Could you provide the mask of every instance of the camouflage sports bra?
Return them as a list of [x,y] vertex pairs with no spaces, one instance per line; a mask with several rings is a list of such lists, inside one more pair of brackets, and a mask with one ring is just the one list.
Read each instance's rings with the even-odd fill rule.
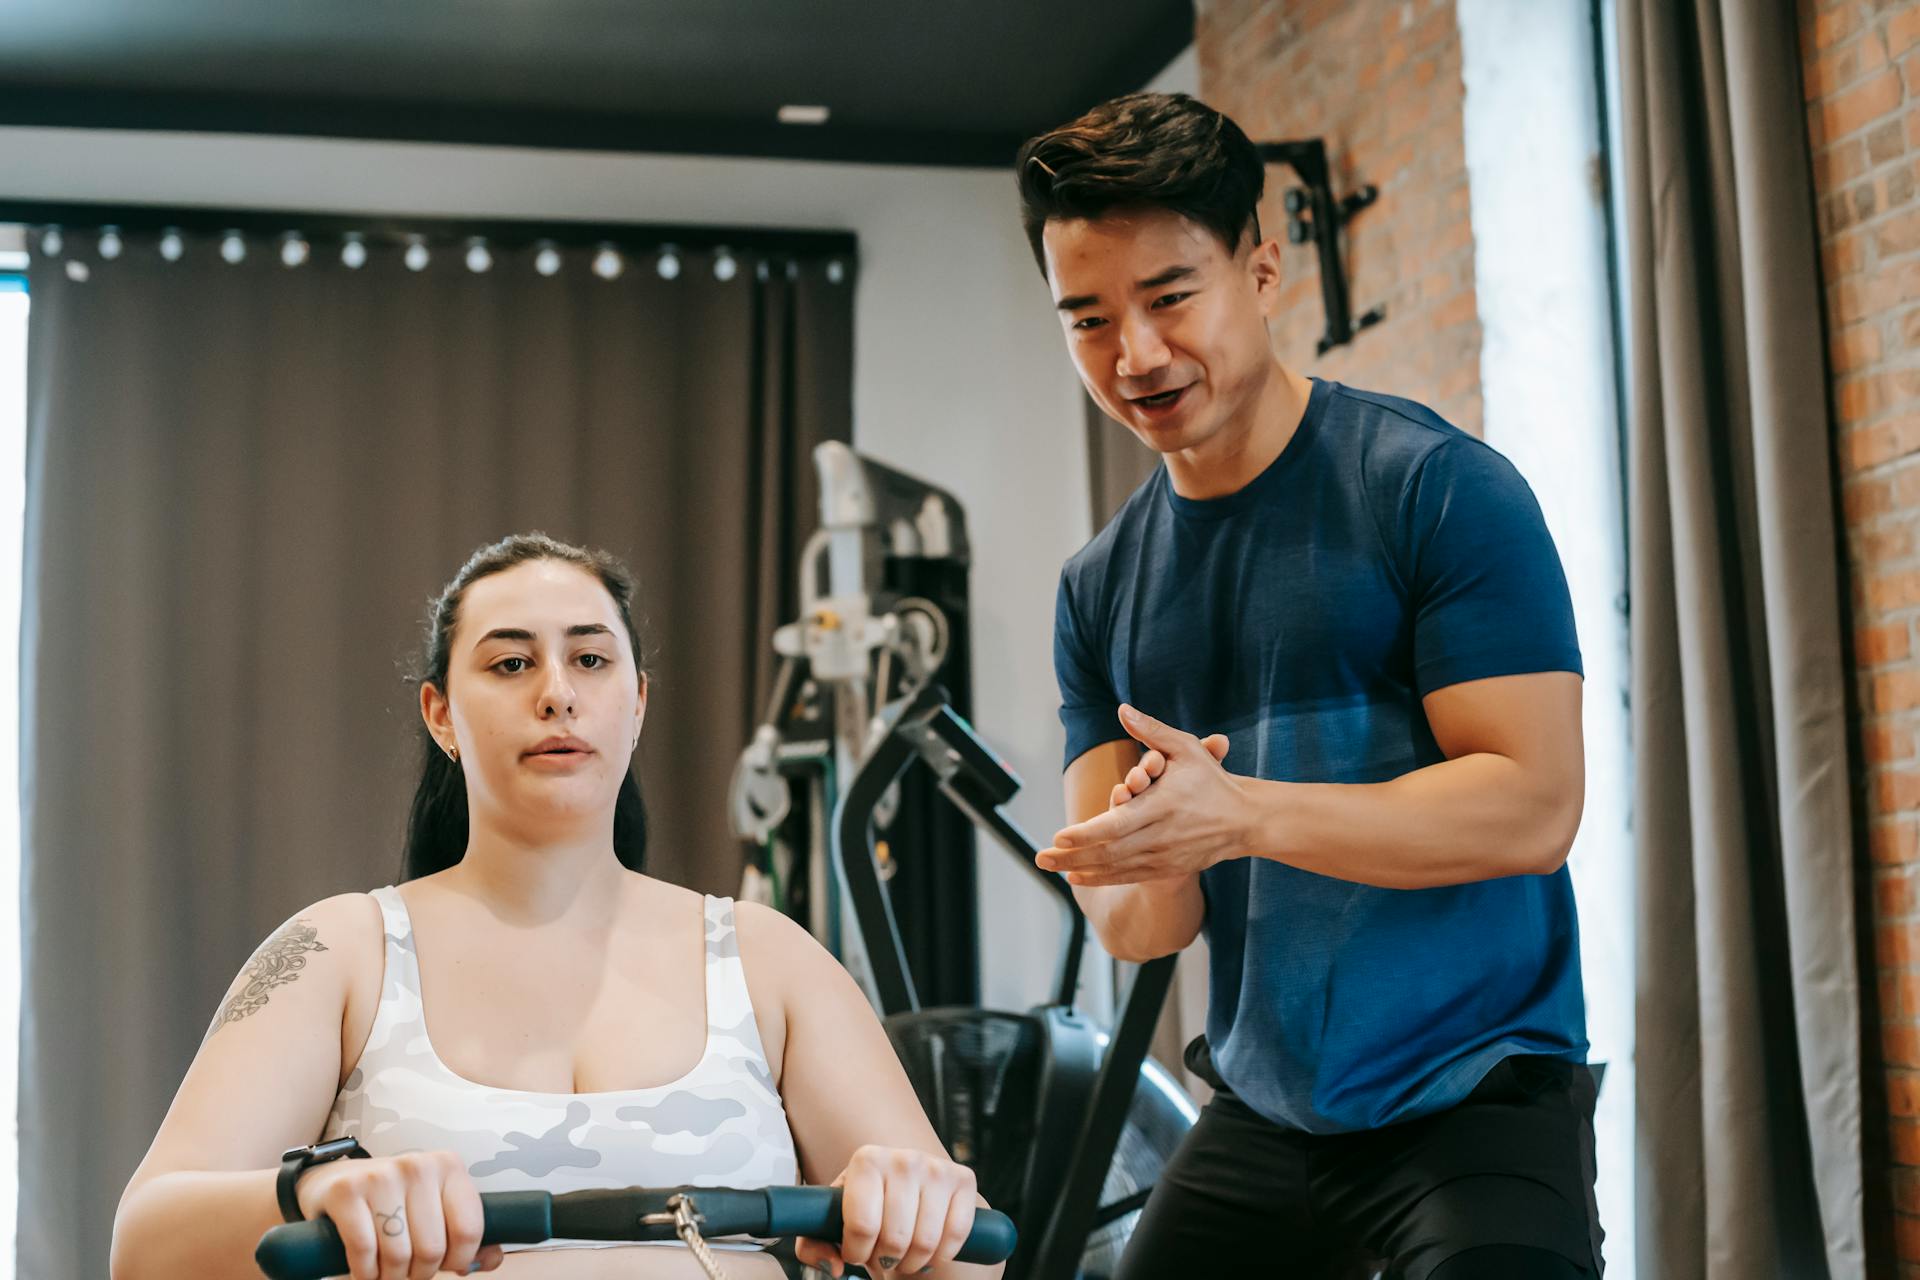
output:
[[[760,1039],[737,942],[732,899],[705,897],[707,1041],[700,1062],[676,1081],[646,1089],[571,1094],[509,1090],[483,1085],[454,1074],[440,1059],[428,1039],[417,954],[409,915],[397,887],[373,890],[384,917],[385,969],[379,1009],[362,1054],[337,1095],[322,1140],[353,1135],[375,1157],[434,1149],[457,1152],[480,1191],[542,1189],[558,1192],[592,1188],[691,1185],[746,1187],[795,1184],[799,1172],[792,1136]],[[505,1246],[509,1251],[580,1243],[556,1241],[543,1246]]]

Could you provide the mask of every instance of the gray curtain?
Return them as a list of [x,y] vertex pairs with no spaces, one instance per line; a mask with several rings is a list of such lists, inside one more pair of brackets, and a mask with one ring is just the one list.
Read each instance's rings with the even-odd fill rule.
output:
[[1841,603],[1813,211],[1792,5],[1782,2],[1620,0],[1630,372],[1629,497],[1634,792],[1640,932],[1637,949],[1638,1272],[1642,1279],[1850,1276],[1864,1275],[1860,996]]
[[656,677],[639,771],[650,817],[650,871],[706,892],[735,892],[742,863],[723,806],[732,763],[762,708],[770,630],[794,614],[795,550],[816,522],[811,446],[850,434],[852,263],[740,256],[737,276],[717,280],[710,255],[690,253],[671,282],[644,260],[609,282],[571,251],[552,279],[535,272],[528,253],[496,251],[492,271],[475,275],[449,250],[416,274],[383,246],[356,272],[319,246],[308,264],[288,270],[265,243],[234,267],[198,239],[171,265],[136,236],[113,262],[71,233],[65,260],[32,263],[22,701],[24,962],[20,1086],[19,1274],[37,1279],[104,1276],[113,1210],[232,975],[271,927],[315,898],[393,882],[420,762],[416,697],[400,676],[418,642],[427,602],[478,545],[527,529],[614,551],[634,568]]

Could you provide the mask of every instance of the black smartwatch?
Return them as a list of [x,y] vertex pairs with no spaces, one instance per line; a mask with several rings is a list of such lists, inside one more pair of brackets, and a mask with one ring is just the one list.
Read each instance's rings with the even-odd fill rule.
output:
[[370,1158],[370,1154],[352,1137],[344,1137],[327,1142],[292,1148],[283,1153],[281,1166],[276,1182],[277,1199],[285,1222],[293,1223],[305,1220],[297,1199],[296,1188],[298,1178],[309,1168],[341,1158]]

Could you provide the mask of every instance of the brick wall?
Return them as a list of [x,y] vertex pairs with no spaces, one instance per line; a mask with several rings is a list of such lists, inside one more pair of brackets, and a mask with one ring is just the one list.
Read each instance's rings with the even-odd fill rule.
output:
[[1871,911],[1878,968],[1881,1062],[1868,1062],[1869,1071],[1883,1071],[1888,1112],[1868,1133],[1885,1135],[1868,1157],[1875,1172],[1889,1167],[1901,1275],[1920,1278],[1920,753],[1920,663],[1913,626],[1920,611],[1920,228],[1920,0],[1799,0],[1803,82],[1813,159],[1841,483],[1852,594],[1873,895]]
[[1466,431],[1481,433],[1480,350],[1462,113],[1461,51],[1453,0],[1198,0],[1195,37],[1203,99],[1234,118],[1256,142],[1319,136],[1328,142],[1336,197],[1370,182],[1382,192],[1379,202],[1358,214],[1347,230],[1350,298],[1355,317],[1384,302],[1388,318],[1322,358],[1314,352],[1325,325],[1313,245],[1286,245],[1282,193],[1297,182],[1288,167],[1270,167],[1261,229],[1283,241],[1286,276],[1282,315],[1274,327],[1276,349],[1289,367],[1425,402]]

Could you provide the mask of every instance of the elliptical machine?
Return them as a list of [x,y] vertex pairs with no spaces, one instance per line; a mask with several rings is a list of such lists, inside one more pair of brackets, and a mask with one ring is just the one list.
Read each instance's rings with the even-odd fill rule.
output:
[[[750,872],[743,896],[772,885],[771,900],[801,916],[860,980],[877,1007],[926,1111],[954,1158],[974,1169],[984,1196],[1020,1223],[1020,1247],[1007,1267],[1009,1280],[1094,1280],[1111,1274],[1152,1184],[1198,1113],[1177,1084],[1145,1055],[1172,976],[1172,957],[1139,967],[1112,1035],[1075,1008],[1087,924],[1063,878],[1037,867],[1035,846],[1003,810],[1021,784],[957,711],[936,677],[965,678],[965,519],[953,495],[829,442],[815,450],[823,523],[803,552],[800,619],[778,629],[774,647],[784,658],[767,718],[741,757],[729,803],[736,832],[765,850],[765,874]],[[934,858],[972,857],[971,840],[926,839],[929,823],[898,821],[902,808],[930,805],[937,794],[966,817],[959,830],[983,829],[1045,885],[1067,913],[1053,998],[1030,1012],[992,1011],[967,1004],[921,1009],[910,951],[924,964],[942,958],[923,932],[945,922],[916,901],[909,916],[924,936],[904,943],[889,882]],[[971,900],[954,912],[971,921]]]

